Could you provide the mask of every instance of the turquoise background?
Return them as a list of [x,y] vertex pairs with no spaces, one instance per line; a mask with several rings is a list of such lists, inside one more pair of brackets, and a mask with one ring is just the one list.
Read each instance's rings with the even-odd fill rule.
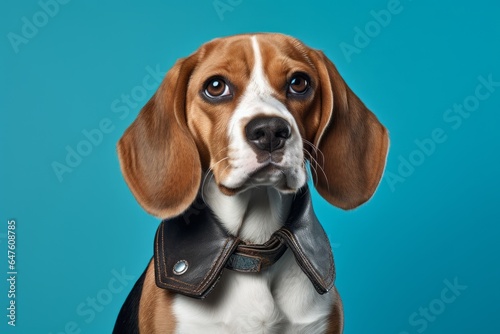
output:
[[[337,269],[337,285],[344,299],[346,334],[481,333],[500,333],[500,263],[498,194],[500,98],[500,87],[496,87],[459,126],[443,118],[454,104],[471,103],[481,76],[500,82],[500,6],[494,0],[443,2],[402,0],[391,21],[378,31],[372,29],[369,43],[347,58],[339,47],[342,42],[354,45],[355,29],[376,28],[372,13],[388,8],[388,1],[225,1],[229,9],[219,16],[212,1],[69,1],[15,52],[9,40],[9,33],[21,34],[24,16],[31,22],[41,8],[36,0],[18,2],[4,0],[0,14],[1,82],[0,155],[0,333],[110,333],[119,309],[134,282],[113,279],[118,271],[137,279],[152,254],[152,242],[158,221],[145,213],[134,200],[120,173],[114,145],[155,89],[149,89],[129,108],[119,101],[122,94],[140,93],[147,66],[166,72],[178,58],[188,55],[211,38],[245,32],[275,31],[293,35],[313,47],[321,49],[332,59],[349,85],[390,130],[391,144],[386,173],[373,200],[350,213],[331,207],[315,193],[315,208],[333,243]],[[8,219],[17,219],[17,327],[7,326],[7,284],[6,227]],[[52,167],[54,161],[65,163],[67,145],[74,150],[85,137],[82,131],[95,129],[103,119],[111,129],[83,160],[59,181]],[[415,141],[428,139],[439,128],[447,140],[436,144],[433,153],[422,154]],[[447,283],[456,281],[464,288],[451,304],[439,301]],[[419,164],[395,181],[402,160],[411,159]],[[428,320],[417,314],[429,306],[438,314]],[[99,297],[101,301],[94,311],[86,304]],[[38,13],[37,22],[45,23]]]

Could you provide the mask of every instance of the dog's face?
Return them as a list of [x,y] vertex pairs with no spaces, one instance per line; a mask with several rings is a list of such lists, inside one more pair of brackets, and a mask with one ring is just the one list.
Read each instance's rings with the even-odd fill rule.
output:
[[308,64],[298,48],[294,48],[290,38],[277,38],[273,36],[263,35],[258,37],[239,36],[213,41],[203,47],[197,67],[193,70],[187,90],[186,114],[188,127],[194,138],[199,152],[206,153],[202,158],[202,167],[211,167],[216,183],[225,194],[233,194],[252,186],[265,184],[272,185],[284,192],[294,192],[304,185],[306,181],[303,147],[303,138],[307,138],[304,125],[318,123],[318,113],[307,114],[315,100],[315,89],[311,86],[311,82],[317,82],[318,78],[313,67]]
[[356,207],[370,198],[379,183],[385,163],[388,144],[387,131],[347,86],[331,62],[320,52],[307,47],[294,38],[277,34],[259,34],[255,35],[240,35],[211,41],[187,58],[179,60],[169,72],[157,92],[143,109],[137,119],[125,133],[118,146],[122,171],[132,191],[141,205],[149,212],[162,218],[179,214],[192,203],[200,186],[202,174],[210,170],[221,192],[232,195],[255,186],[270,185],[283,192],[295,192],[306,183],[306,160],[310,161],[315,185],[321,195],[331,203],[345,209]]

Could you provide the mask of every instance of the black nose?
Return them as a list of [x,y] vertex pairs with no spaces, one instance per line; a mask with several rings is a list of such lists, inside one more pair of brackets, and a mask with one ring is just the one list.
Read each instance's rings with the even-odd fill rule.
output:
[[277,117],[260,117],[252,120],[246,125],[245,130],[247,140],[260,150],[272,152],[283,147],[286,141],[291,136],[291,128],[288,122],[281,118]]

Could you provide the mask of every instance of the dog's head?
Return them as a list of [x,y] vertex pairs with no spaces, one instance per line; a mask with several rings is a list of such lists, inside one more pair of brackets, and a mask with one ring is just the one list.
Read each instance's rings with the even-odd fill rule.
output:
[[322,52],[309,48],[296,39],[280,34],[236,35],[235,36],[212,40],[188,57],[179,60],[167,74],[159,89],[144,107],[135,121],[126,131],[117,145],[122,172],[135,197],[145,210],[156,216],[164,218],[180,214],[193,202],[199,189],[203,172],[211,171],[218,187],[225,194],[232,195],[254,186],[271,185],[283,192],[295,192],[306,183],[306,161],[310,162],[314,183],[319,193],[332,204],[344,209],[355,208],[369,199],[378,185],[384,168],[388,145],[387,131],[349,88],[332,63]]

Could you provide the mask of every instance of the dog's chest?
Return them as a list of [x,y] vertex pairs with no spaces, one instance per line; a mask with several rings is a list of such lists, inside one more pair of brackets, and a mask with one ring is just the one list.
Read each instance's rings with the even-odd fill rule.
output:
[[309,280],[297,265],[292,253],[288,250],[278,262],[266,271],[254,274],[242,273],[226,270],[214,291],[204,300],[198,300],[179,295],[175,297],[173,309],[177,322],[176,334],[212,333],[217,334],[232,333],[324,333],[327,327],[331,306],[333,301],[330,293],[323,295],[317,293]]

